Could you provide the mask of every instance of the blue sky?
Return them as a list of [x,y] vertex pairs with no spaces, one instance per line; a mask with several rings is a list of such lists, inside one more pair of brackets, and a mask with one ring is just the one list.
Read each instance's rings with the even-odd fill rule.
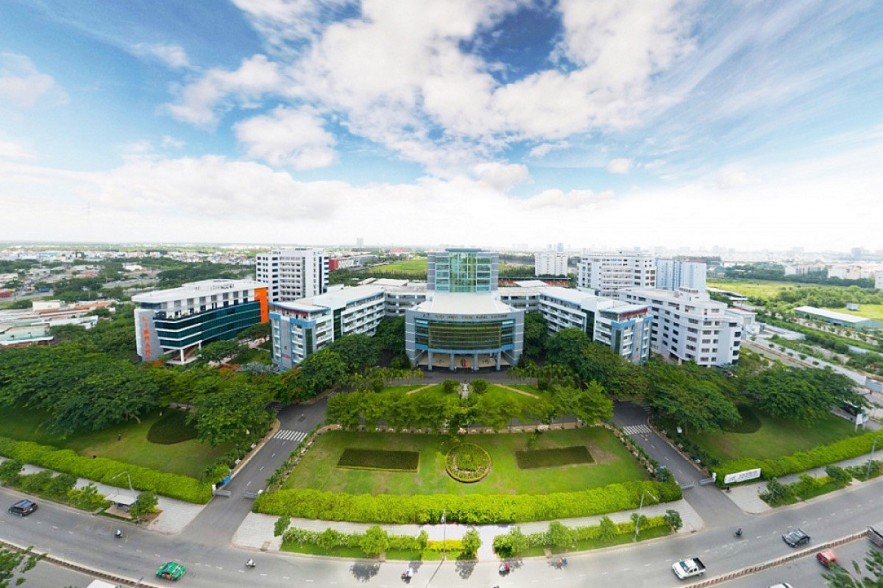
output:
[[573,248],[670,247],[764,249],[883,249],[883,4],[878,2],[760,1],[490,0],[389,0],[77,1],[7,0],[0,8],[0,197],[4,238],[25,240],[226,242],[328,244],[471,245],[505,247],[522,242],[538,249],[559,241]]

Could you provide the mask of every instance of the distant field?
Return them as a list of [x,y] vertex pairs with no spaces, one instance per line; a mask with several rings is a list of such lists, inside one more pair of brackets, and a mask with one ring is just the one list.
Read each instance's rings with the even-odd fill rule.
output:
[[729,280],[715,279],[707,281],[707,286],[709,287],[732,291],[742,294],[748,297],[771,299],[775,297],[781,290],[791,288],[803,288],[809,286],[807,285],[788,282],[766,281],[751,281]]
[[845,308],[827,308],[832,311],[876,320],[883,320],[883,304],[861,304],[859,311],[852,311]]
[[418,258],[414,259],[401,260],[393,263],[371,268],[370,272],[393,272],[425,277],[428,269],[428,260],[425,258]]

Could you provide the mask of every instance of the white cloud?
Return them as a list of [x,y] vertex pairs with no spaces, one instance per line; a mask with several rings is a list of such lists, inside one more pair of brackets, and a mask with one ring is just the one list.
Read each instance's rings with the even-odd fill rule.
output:
[[549,189],[541,192],[523,201],[521,207],[526,210],[546,209],[568,211],[591,208],[609,201],[613,198],[613,192],[596,193],[590,190],[573,190],[565,192],[559,189]]
[[741,188],[754,185],[760,183],[760,179],[751,175],[744,169],[735,165],[723,167],[717,174],[717,184],[719,188],[726,190],[737,188]]
[[167,135],[162,137],[161,146],[166,149],[170,149],[169,148],[178,150],[182,149],[186,146],[186,142],[180,139]]
[[565,141],[554,143],[542,143],[532,148],[529,153],[529,157],[534,158],[541,158],[553,151],[557,150],[566,149],[570,147],[569,143]]
[[247,107],[266,94],[280,91],[283,80],[278,71],[277,64],[270,62],[264,55],[256,55],[242,61],[238,70],[210,69],[201,79],[184,87],[177,103],[167,105],[168,111],[177,119],[197,125],[213,125],[217,120],[216,109],[230,108],[232,103]]
[[52,76],[38,71],[30,59],[22,55],[10,53],[0,53],[0,103],[7,102],[18,107],[32,107],[43,99],[51,101],[57,104],[63,104],[67,102],[67,95],[56,83]]
[[234,128],[237,139],[247,146],[247,153],[250,158],[262,159],[275,166],[289,165],[299,170],[327,167],[335,161],[334,137],[322,127],[322,120],[316,111],[310,108],[292,109],[280,107],[267,116],[259,116],[236,124]]
[[35,159],[36,155],[31,148],[30,148],[18,143],[0,140],[0,159],[25,160],[30,160]]
[[519,164],[506,164],[495,162],[476,164],[472,170],[476,178],[502,192],[509,190],[513,186],[526,182],[530,180],[530,175],[526,166]]
[[185,51],[182,47],[172,44],[157,44],[140,43],[133,45],[132,50],[138,55],[145,55],[157,59],[169,67],[175,69],[185,69],[190,67],[189,60]]
[[625,158],[616,158],[608,161],[606,168],[608,172],[615,174],[627,174],[632,168],[633,164],[633,160]]
[[325,0],[321,2],[314,0],[233,0],[234,5],[244,12],[256,30],[262,34],[272,50],[285,53],[287,44],[316,36],[320,29],[320,16],[324,9],[331,12],[347,4],[349,0]]

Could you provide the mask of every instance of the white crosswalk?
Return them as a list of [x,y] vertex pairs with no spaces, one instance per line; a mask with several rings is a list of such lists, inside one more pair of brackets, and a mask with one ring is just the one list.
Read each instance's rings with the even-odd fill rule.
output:
[[640,434],[648,434],[651,432],[648,426],[644,424],[634,425],[624,426],[622,429],[627,435],[632,436]]
[[307,434],[303,432],[292,430],[283,430],[278,431],[272,438],[277,439],[284,441],[290,441],[299,442],[305,438]]

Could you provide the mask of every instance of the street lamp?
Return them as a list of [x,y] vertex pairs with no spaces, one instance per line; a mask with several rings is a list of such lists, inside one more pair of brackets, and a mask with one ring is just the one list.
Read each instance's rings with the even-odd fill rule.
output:
[[645,489],[642,492],[638,511],[637,512],[638,515],[635,521],[635,533],[633,541],[636,542],[637,540],[639,531],[640,513],[643,506],[644,498],[645,494],[649,494],[652,498],[658,502],[660,500],[651,493]]
[[129,474],[128,471],[124,471],[115,475],[108,480],[108,481],[112,481],[116,478],[124,474],[127,476],[130,492],[134,495],[135,493],[133,488],[132,485],[131,479]]
[[879,435],[874,438],[871,451],[869,455],[867,464],[866,469],[866,482],[869,477],[871,464],[875,450],[877,441],[880,437]]
[[443,509],[443,513],[441,517],[440,521],[443,526],[443,561],[447,560],[446,559],[446,516],[445,518],[446,513],[446,509]]

